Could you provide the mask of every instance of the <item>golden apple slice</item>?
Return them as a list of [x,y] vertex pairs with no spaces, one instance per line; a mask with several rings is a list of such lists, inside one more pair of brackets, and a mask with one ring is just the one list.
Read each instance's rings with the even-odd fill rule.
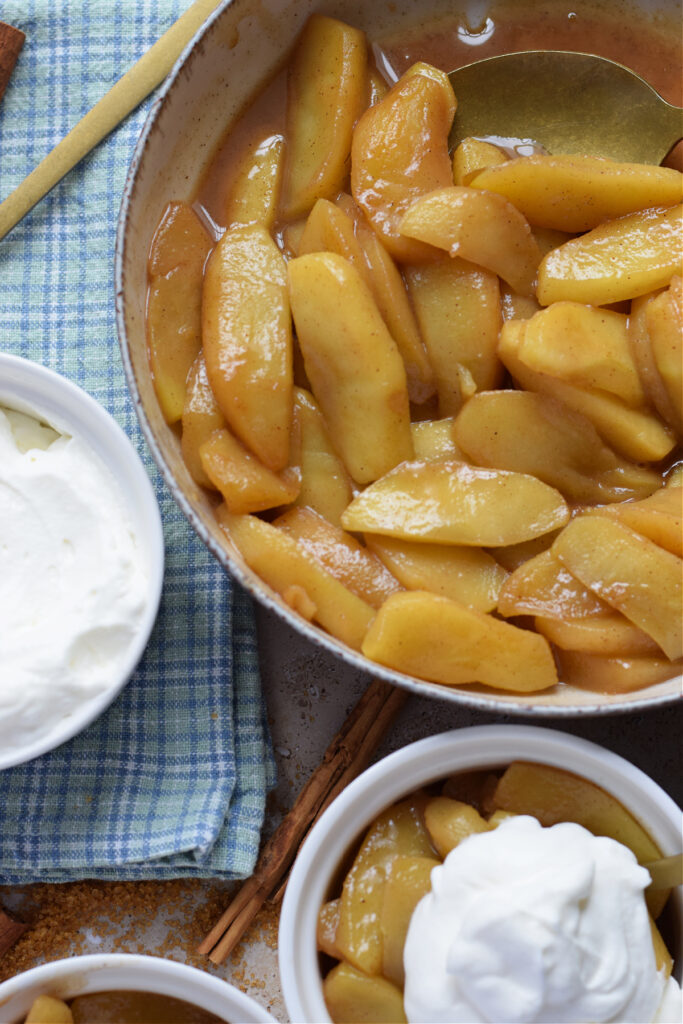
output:
[[562,620],[596,616],[606,616],[611,614],[610,606],[581,583],[563,564],[556,556],[552,550],[542,552],[519,566],[508,578],[501,588],[498,604],[498,612],[505,617],[524,615],[540,615]]
[[601,515],[585,515],[573,520],[555,540],[552,550],[572,574],[610,605],[653,638],[671,660],[680,658],[683,653],[683,606],[682,597],[683,563],[680,559],[612,518]]
[[541,305],[563,300],[602,305],[636,297],[668,284],[673,274],[680,272],[681,252],[682,206],[664,210],[656,208],[625,216],[598,226],[589,232],[564,244],[546,255],[540,265],[538,273],[537,296]]
[[289,280],[292,311],[308,377],[338,451],[353,479],[360,483],[373,481],[413,453],[405,369],[397,348],[386,327],[369,290],[358,273],[348,261],[333,253],[316,253],[299,257],[289,263]]
[[24,1019],[24,1024],[73,1024],[74,1020],[70,1007],[61,999],[47,995],[39,995],[32,1003],[27,1016]]
[[383,977],[370,976],[347,963],[340,963],[333,968],[323,981],[323,993],[328,1011],[335,1024],[404,1024],[407,1020],[403,1007],[403,996],[401,990]]
[[290,597],[298,608],[302,594],[308,598],[311,617],[332,635],[358,650],[375,610],[351,592],[329,573],[309,554],[301,549],[296,541],[272,525],[254,516],[232,514],[222,504],[216,511],[218,522],[246,562],[266,583],[286,599]]
[[423,799],[418,796],[397,803],[380,814],[370,828],[343,883],[336,943],[346,960],[367,974],[376,975],[381,973],[383,960],[381,915],[386,879],[391,861],[398,855],[433,857],[433,850],[422,817]]
[[530,318],[542,308],[534,297],[520,295],[502,281],[500,293],[501,301],[501,310],[504,321],[513,320],[526,320]]
[[520,354],[527,322],[512,321],[505,322],[500,332],[498,348],[499,356],[514,378],[525,389],[550,394],[589,419],[606,442],[618,452],[636,462],[661,461],[675,446],[675,435],[649,409],[633,409],[615,395],[602,391],[591,391],[528,368]]
[[402,988],[405,980],[405,973],[403,963],[403,951],[412,913],[419,902],[431,889],[431,872],[440,862],[432,857],[398,856],[390,864],[384,887],[380,923],[383,953],[382,974],[388,980]]
[[491,143],[476,138],[468,137],[463,139],[455,149],[452,160],[454,184],[460,186],[468,186],[476,176],[486,169],[497,166],[507,161],[508,157],[504,151]]
[[402,216],[415,199],[435,189],[450,185],[452,181],[451,163],[448,152],[448,136],[456,107],[456,101],[447,75],[427,64],[418,63],[407,71],[380,102],[366,111],[355,128],[352,147],[351,185],[354,198],[392,256],[402,261],[418,261],[436,255],[427,247],[400,235],[398,226]]
[[683,557],[683,492],[680,485],[660,489],[647,498],[639,501],[598,508],[595,512],[613,517],[678,557]]
[[678,434],[679,438],[683,438],[683,292],[681,278],[676,276],[667,290],[647,304],[645,314],[650,343],[655,364],[673,409],[673,416],[669,421]]
[[181,418],[185,399],[188,373],[201,348],[201,322],[202,276],[207,256],[213,243],[193,209],[184,202],[172,202],[166,208],[153,238],[148,263],[150,282],[147,316],[147,327],[150,362],[156,394],[166,421],[172,424]]
[[271,231],[275,220],[281,185],[284,162],[284,141],[281,135],[271,134],[258,140],[248,148],[235,173],[227,198],[223,215],[223,223],[229,228],[238,224],[260,224]]
[[343,464],[332,446],[324,419],[317,404],[310,393],[304,389],[296,388],[294,394],[294,413],[299,425],[301,440],[301,487],[294,504],[312,508],[334,525],[340,525],[341,515],[353,497],[351,481]]
[[236,514],[251,513],[288,504],[294,500],[300,488],[300,471],[298,467],[289,467],[277,474],[262,464],[226,429],[218,429],[199,447],[199,455],[202,467],[212,484],[222,495],[229,511]]
[[494,549],[494,556],[497,562],[505,568],[510,573],[516,570],[524,563],[529,561],[550,548],[555,538],[559,533],[559,529],[530,540],[509,546]]
[[564,682],[582,689],[608,694],[628,693],[654,685],[680,673],[681,662],[674,663],[662,657],[629,655],[621,656],[606,656],[589,652],[573,650],[560,650],[558,656],[560,677]]
[[637,407],[645,405],[646,400],[629,346],[626,315],[573,302],[557,302],[537,313],[526,322],[519,352],[520,359],[532,370],[559,378],[571,384],[588,389],[598,389],[615,394],[630,406]]
[[660,484],[661,476],[655,472],[619,457],[603,443],[590,421],[548,395],[523,391],[502,390],[478,393],[469,399],[455,421],[454,436],[457,444],[475,464],[533,475],[558,490],[570,501],[590,503],[612,502],[650,495]]
[[483,612],[492,611],[496,606],[500,589],[507,576],[506,572],[490,555],[479,548],[417,543],[379,535],[367,534],[366,543],[407,590],[426,590],[457,601]]
[[225,232],[208,262],[205,276],[203,299],[203,344],[208,374],[216,399],[232,430],[266,467],[276,472],[288,465],[292,411],[292,357],[291,326],[286,286],[286,263],[265,228],[257,224],[234,227]]
[[516,692],[532,692],[552,687],[558,679],[552,654],[546,640],[538,634],[521,629],[442,597],[422,591],[406,591],[391,596],[381,607],[362,644],[362,652],[370,659],[407,674],[447,685],[457,685],[478,682],[486,685]]
[[347,530],[382,534],[416,541],[493,547],[516,543],[555,529],[568,521],[569,511],[559,492],[528,475],[469,466],[450,459],[435,461],[416,461],[403,463],[368,487],[353,500],[342,516],[342,524]]
[[320,252],[333,252],[343,257],[353,264],[370,287],[370,275],[364,259],[362,249],[354,230],[354,223],[348,214],[333,202],[325,199],[318,199],[314,205],[306,221],[304,230],[299,243],[297,255],[303,255]]
[[[534,816],[546,827],[565,821],[571,821],[581,825],[595,835],[607,836],[630,848],[641,865],[660,858],[663,854],[644,829],[620,802],[600,787],[572,773],[553,766],[514,761],[505,771],[493,796],[493,802],[497,808]],[[646,898],[651,915],[656,919],[670,895],[667,890],[648,890]]]
[[472,262],[500,276],[514,289],[523,295],[533,296],[536,273],[541,257],[540,250],[523,215],[502,196],[466,187],[453,186],[435,190],[413,202],[399,222],[399,231],[405,237],[419,240],[446,251],[452,257],[459,257]]
[[342,955],[336,944],[336,935],[339,923],[340,905],[340,899],[334,899],[323,904],[319,911],[316,935],[317,946],[320,951],[336,959],[343,959]]
[[532,224],[577,234],[596,227],[604,222],[654,206],[671,206],[682,201],[683,179],[679,171],[659,166],[618,162],[594,156],[533,154],[485,168],[470,184],[504,195]]
[[457,412],[462,404],[460,367],[465,367],[471,375],[477,389],[483,390],[496,387],[500,381],[503,369],[497,354],[498,335],[502,320],[498,280],[496,276],[463,260],[444,258],[437,262],[406,268],[406,280],[421,332],[436,378],[440,415],[447,416]]
[[181,449],[184,461],[194,480],[202,486],[213,489],[214,485],[203,469],[200,456],[200,448],[216,430],[225,428],[225,419],[217,403],[209,382],[203,352],[199,353],[188,376],[186,397],[182,417]]
[[425,808],[425,823],[433,844],[442,860],[466,838],[471,835],[491,831],[491,825],[469,804],[443,796],[438,796],[429,801]]
[[658,646],[650,636],[616,612],[611,615],[561,619],[542,616],[536,616],[534,622],[536,629],[550,641],[564,650],[570,650],[611,657],[630,655],[653,655],[660,654]]
[[309,19],[297,44],[288,74],[285,140],[287,149],[287,157],[283,183],[282,216],[286,221],[305,215],[318,197],[330,198],[342,188],[347,175],[353,128],[365,105],[368,87],[366,41],[362,32],[333,18],[314,13]]
[[645,393],[648,400],[661,417],[673,430],[677,429],[678,419],[677,410],[659,372],[652,348],[647,319],[647,311],[652,300],[661,292],[657,292],[633,299],[628,319],[628,337],[630,349]]
[[296,540],[302,548],[310,553],[336,578],[374,608],[379,608],[387,596],[403,589],[398,580],[373,552],[361,544],[355,537],[329,522],[311,508],[298,507],[288,510],[275,520],[274,524]]
[[458,447],[453,439],[453,429],[454,421],[453,417],[448,417],[438,420],[432,420],[412,421],[411,430],[416,458],[420,460],[429,460],[447,457],[466,462],[467,460],[464,454]]

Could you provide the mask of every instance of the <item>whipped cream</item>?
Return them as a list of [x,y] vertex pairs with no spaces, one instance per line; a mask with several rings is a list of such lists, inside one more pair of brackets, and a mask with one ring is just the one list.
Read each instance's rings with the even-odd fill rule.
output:
[[93,450],[80,438],[61,435],[30,416],[0,407],[0,747],[5,753],[41,741],[67,717],[114,684],[123,671],[147,601],[148,585],[147,558],[139,548],[118,483]]
[[567,822],[544,829],[534,817],[517,816],[505,820],[493,831],[468,837],[431,873],[432,890],[419,903],[412,916],[404,950],[406,1014],[410,1022],[462,1024],[530,1024],[534,1022],[580,1024],[607,1022],[630,1024],[681,1019],[681,992],[675,980],[668,983],[656,966],[648,915],[643,893],[651,878],[629,849],[613,840],[595,836],[579,825]]

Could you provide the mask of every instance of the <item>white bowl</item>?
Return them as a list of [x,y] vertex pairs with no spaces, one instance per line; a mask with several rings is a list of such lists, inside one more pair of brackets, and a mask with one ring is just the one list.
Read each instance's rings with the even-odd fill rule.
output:
[[[680,852],[683,814],[670,797],[651,779],[625,759],[591,742],[554,730],[512,725],[491,725],[454,730],[413,743],[380,761],[357,778],[330,806],[312,830],[298,854],[285,893],[279,929],[279,966],[284,1000],[292,1021],[324,1023],[332,1021],[324,1003],[316,943],[316,927],[319,908],[326,899],[341,862],[381,810],[426,784],[459,772],[504,766],[514,760],[537,762],[565,769],[594,782],[619,800],[641,823],[666,856]],[[683,894],[679,886],[672,895],[678,926],[677,970],[681,968],[680,936],[683,919]]]
[[[191,199],[231,120],[236,118],[280,66],[310,13],[320,9],[373,34],[422,23],[423,15],[475,10],[470,0],[407,0],[400,4],[379,0],[372,4],[351,0],[337,0],[333,5],[314,0],[223,0],[184,52],[158,96],[140,136],[126,181],[117,232],[115,267],[117,325],[125,372],[142,428],[153,455],[179,507],[212,553],[249,593],[314,644],[322,646],[355,668],[417,693],[487,711],[549,716],[611,713],[670,703],[680,696],[683,684],[681,675],[641,691],[609,696],[566,685],[534,694],[503,693],[485,688],[449,687],[425,681],[379,665],[301,617],[247,565],[217,524],[209,495],[193,481],[182,459],[177,433],[166,424],[155,394],[149,366],[145,321],[147,294],[147,256],[155,229],[166,204],[173,199]],[[642,10],[654,10],[675,26],[680,18],[678,0],[638,0]],[[577,30],[576,49],[589,49],[595,43]],[[572,10],[590,10],[592,0],[579,0]],[[591,6],[600,9],[598,0]]]
[[160,512],[152,486],[142,463],[130,440],[112,417],[89,395],[67,379],[41,365],[19,357],[0,353],[0,404],[40,418],[59,432],[78,436],[88,444],[111,473],[126,505],[139,544],[140,556],[147,559],[147,590],[144,610],[137,625],[137,631],[124,662],[107,688],[83,703],[71,715],[55,722],[50,731],[9,751],[0,750],[0,769],[26,762],[65,742],[88,726],[116,697],[130,677],[145,648],[157,614],[163,581],[164,549]]
[[20,1024],[35,998],[43,994],[65,999],[88,993],[122,990],[157,993],[183,1000],[217,1016],[231,1024],[275,1024],[274,1018],[259,1004],[231,985],[202,971],[174,961],[141,955],[106,954],[74,957],[41,965],[0,984],[0,1021],[4,1024]]

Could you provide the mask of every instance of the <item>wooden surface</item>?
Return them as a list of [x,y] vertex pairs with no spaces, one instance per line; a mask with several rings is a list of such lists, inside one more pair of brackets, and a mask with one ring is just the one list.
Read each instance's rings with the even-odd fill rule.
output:
[[24,33],[10,25],[0,21],[0,101],[3,96],[20,52],[26,39]]

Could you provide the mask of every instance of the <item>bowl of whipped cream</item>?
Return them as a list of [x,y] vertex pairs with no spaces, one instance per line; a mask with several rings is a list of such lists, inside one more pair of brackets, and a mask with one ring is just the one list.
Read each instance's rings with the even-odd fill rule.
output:
[[139,455],[114,419],[90,396],[60,375],[26,359],[0,353],[0,769],[24,763],[63,743],[85,728],[110,704],[128,680],[144,651],[158,611],[163,577],[164,550],[160,515],[154,492]]
[[[292,1020],[326,1022],[357,1020],[502,1024],[681,1021],[682,890],[648,891],[651,876],[642,863],[680,853],[683,813],[663,790],[631,763],[595,744],[555,730],[513,725],[490,725],[455,730],[416,742],[379,761],[350,784],[322,815],[299,852],[285,894],[279,932],[279,965],[285,1003]],[[374,1016],[357,1016],[357,1007],[373,1007]]]

